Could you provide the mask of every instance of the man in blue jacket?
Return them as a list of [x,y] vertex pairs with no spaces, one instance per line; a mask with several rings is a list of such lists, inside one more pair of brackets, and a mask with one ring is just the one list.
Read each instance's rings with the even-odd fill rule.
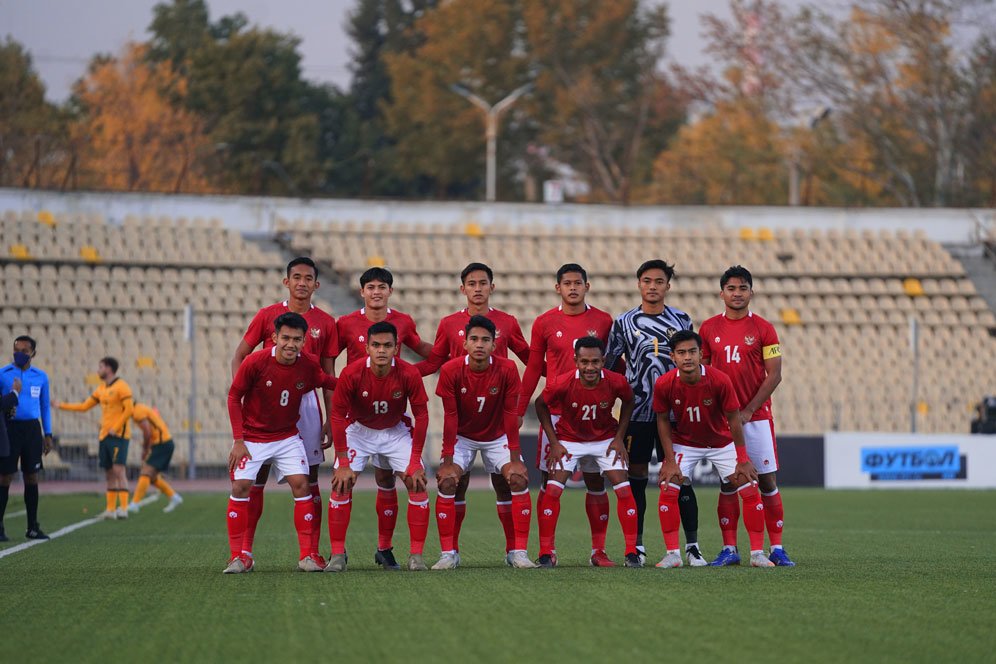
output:
[[0,457],[0,541],[8,541],[1,522],[8,502],[10,484],[20,465],[24,483],[24,496],[27,518],[27,530],[25,536],[29,539],[49,539],[40,528],[37,516],[39,499],[38,474],[43,469],[42,456],[50,451],[52,444],[52,436],[48,377],[43,371],[30,365],[35,354],[36,341],[28,336],[21,336],[14,340],[14,362],[0,369],[0,393],[11,391],[16,382],[19,386],[19,393],[13,417],[7,420],[6,425],[9,442],[9,454]]

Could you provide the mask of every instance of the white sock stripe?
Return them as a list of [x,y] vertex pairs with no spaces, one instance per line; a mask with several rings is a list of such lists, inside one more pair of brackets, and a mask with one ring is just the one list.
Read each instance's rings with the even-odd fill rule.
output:
[[456,500],[455,503],[457,505],[466,505],[466,500]]
[[232,500],[238,502],[247,502],[250,500],[249,497],[242,498],[238,498],[230,495],[230,500]]
[[753,488],[753,486],[750,482],[736,489],[736,492],[740,492],[750,488]]
[[587,490],[588,495],[597,496],[606,495],[606,491],[605,490],[599,491],[595,491]]
[[622,488],[629,486],[630,486],[630,482],[629,481],[625,481],[620,483],[612,486],[614,491],[618,491]]
[[428,499],[427,499],[423,501],[416,502],[410,499],[408,501],[410,505],[419,506],[427,506],[429,503]]
[[346,505],[350,503],[351,503],[351,498],[344,501],[338,501],[331,499],[330,498],[329,505],[332,506],[337,506]]
[[309,494],[308,496],[300,497],[295,497],[294,500],[296,502],[308,502],[313,501],[314,498],[315,497]]
[[528,495],[530,490],[526,489],[524,490],[516,492],[514,490],[512,493],[513,496],[522,495]]
[[773,491],[769,493],[761,492],[762,496],[769,497],[773,496],[778,494],[779,492],[778,488],[776,487]]
[[680,491],[681,487],[679,484],[675,484],[675,483],[670,482],[666,484],[668,485],[667,486],[675,489],[679,491]]
[[258,487],[260,488],[264,488],[266,483],[262,484],[253,483],[252,487],[254,488]]
[[736,495],[736,494],[738,490],[735,490],[731,492],[726,492],[721,490],[720,493],[722,495],[731,496]]
[[565,485],[561,483],[554,480],[548,480],[546,485],[553,485],[559,487],[560,489],[564,489]]
[[447,495],[442,493],[437,493],[437,497],[440,498],[447,499],[451,499],[455,498],[455,494],[451,495]]
[[513,503],[510,501],[496,501],[496,505],[500,506],[504,506],[507,505],[509,506]]

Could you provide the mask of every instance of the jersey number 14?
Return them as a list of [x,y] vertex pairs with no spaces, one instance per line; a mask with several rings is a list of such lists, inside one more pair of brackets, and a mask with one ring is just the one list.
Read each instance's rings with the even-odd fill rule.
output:
[[726,358],[727,363],[741,363],[741,358],[738,345],[730,346],[725,346]]

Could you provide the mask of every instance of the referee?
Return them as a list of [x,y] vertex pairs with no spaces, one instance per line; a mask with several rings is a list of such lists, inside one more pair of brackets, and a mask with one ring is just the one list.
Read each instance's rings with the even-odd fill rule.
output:
[[13,363],[0,369],[0,392],[9,392],[16,379],[22,383],[18,404],[13,417],[7,424],[10,448],[8,456],[0,457],[0,542],[8,539],[1,525],[8,501],[10,484],[20,465],[24,483],[24,499],[27,516],[26,538],[41,540],[49,538],[41,529],[37,519],[39,499],[38,474],[43,469],[42,456],[51,450],[52,442],[48,376],[42,371],[30,365],[35,354],[36,341],[27,335],[15,338],[13,349]]
[[[675,273],[674,266],[656,258],[643,263],[637,270],[637,281],[641,297],[641,305],[617,317],[610,332],[606,353],[605,368],[612,370],[622,357],[625,361],[625,374],[635,394],[635,407],[625,438],[629,454],[629,480],[638,509],[638,530],[637,549],[642,558],[646,555],[643,539],[644,518],[647,504],[646,493],[651,458],[656,449],[658,462],[663,462],[664,452],[657,433],[657,418],[653,408],[653,387],[658,378],[676,367],[671,358],[670,337],[679,330],[691,330],[693,326],[689,315],[664,303]],[[695,495],[689,485],[681,488],[679,507],[686,536],[686,555],[690,566],[707,565],[697,546],[698,511]]]

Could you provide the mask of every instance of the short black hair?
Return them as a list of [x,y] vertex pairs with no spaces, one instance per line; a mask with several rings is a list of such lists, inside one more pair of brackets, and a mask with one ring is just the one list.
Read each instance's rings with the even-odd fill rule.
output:
[[30,344],[31,350],[34,354],[36,347],[36,341],[32,337],[25,335],[21,335],[14,339],[14,343],[21,342],[26,342]]
[[371,325],[368,329],[367,334],[367,340],[368,342],[373,335],[387,333],[391,334],[396,342],[398,336],[396,327],[392,323],[385,321],[381,321]]
[[107,356],[100,359],[99,363],[103,364],[110,368],[115,375],[118,371],[119,367],[119,363],[117,359],[111,356]]
[[493,341],[496,337],[496,325],[489,319],[482,315],[473,315],[469,320],[465,328],[465,334],[469,334],[472,328],[482,328],[487,330],[490,334]]
[[600,339],[593,336],[586,336],[578,339],[575,343],[575,355],[578,355],[581,348],[598,348],[603,355],[605,351],[605,343]]
[[464,283],[469,274],[475,271],[484,271],[488,277],[488,281],[493,283],[493,272],[491,268],[484,263],[476,262],[472,262],[463,269],[461,273],[461,283]]
[[300,314],[293,312],[287,312],[277,317],[274,322],[274,331],[277,332],[283,327],[288,327],[302,331],[303,333],[307,333],[308,328],[308,324],[305,318]]
[[671,281],[675,275],[674,265],[668,263],[662,259],[653,259],[645,262],[639,266],[636,273],[637,279],[640,279],[645,272],[654,269],[659,269],[663,271],[668,281]]
[[286,271],[287,277],[290,276],[292,268],[299,265],[305,265],[312,268],[316,281],[318,278],[319,272],[315,263],[310,257],[300,256],[295,258],[288,263]]
[[367,270],[361,275],[359,280],[361,288],[373,281],[381,281],[393,288],[393,276],[391,272],[385,268],[381,267],[372,267]]
[[587,272],[583,267],[575,263],[569,263],[561,266],[557,272],[557,283],[560,283],[565,274],[574,272],[582,274],[582,279],[586,284],[588,281]]
[[745,281],[752,290],[753,285],[752,280],[752,275],[748,269],[740,265],[735,265],[727,269],[720,278],[721,289],[726,287],[725,286],[731,278],[739,278]]
[[691,330],[679,330],[672,335],[669,341],[669,345],[673,350],[680,343],[688,341],[695,341],[697,348],[701,349],[703,344],[702,339],[699,334]]

